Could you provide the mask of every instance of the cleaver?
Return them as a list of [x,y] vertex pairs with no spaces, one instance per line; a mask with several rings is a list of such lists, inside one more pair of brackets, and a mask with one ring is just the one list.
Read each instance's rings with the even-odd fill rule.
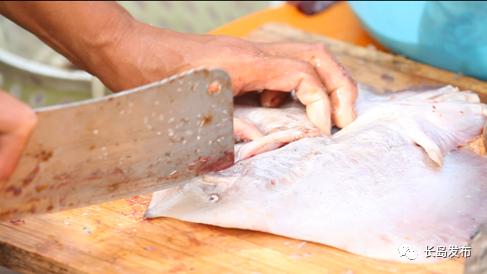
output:
[[18,166],[10,178],[0,182],[0,220],[16,218],[29,214],[53,212],[151,192],[178,185],[195,176],[227,167],[233,163],[233,97],[230,78],[224,71],[200,69],[190,71],[153,83],[102,98],[68,104],[37,109],[38,123],[23,153]]

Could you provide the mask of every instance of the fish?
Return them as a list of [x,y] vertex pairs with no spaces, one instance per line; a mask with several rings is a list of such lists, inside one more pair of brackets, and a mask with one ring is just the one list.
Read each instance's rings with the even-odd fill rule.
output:
[[165,217],[223,227],[255,230],[335,247],[355,254],[383,260],[416,263],[433,262],[451,257],[467,256],[469,239],[481,224],[487,221],[487,157],[474,153],[464,146],[481,135],[487,114],[487,109],[476,94],[450,86],[424,91],[408,91],[380,94],[363,85],[359,85],[359,94],[356,105],[357,119],[349,125],[329,136],[322,136],[306,118],[305,110],[298,102],[292,101],[279,108],[266,108],[250,104],[236,105],[234,116],[242,122],[253,125],[259,134],[235,146],[236,160],[232,167],[192,179],[175,188],[155,192],[145,214],[146,218]]

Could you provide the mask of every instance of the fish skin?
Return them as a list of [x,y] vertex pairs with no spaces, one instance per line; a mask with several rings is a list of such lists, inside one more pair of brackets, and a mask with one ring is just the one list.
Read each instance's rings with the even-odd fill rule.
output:
[[[461,92],[450,86],[426,92],[402,92],[390,95],[375,95],[361,85],[357,105],[358,119],[331,137],[321,136],[306,137],[279,148],[237,162],[228,169],[196,178],[179,187],[154,193],[153,198],[146,214],[149,218],[162,216],[218,226],[256,230],[329,245],[360,255],[381,259],[416,263],[435,262],[441,258],[426,258],[425,250],[427,246],[465,246],[480,224],[487,221],[487,157],[478,155],[460,147],[479,136],[485,121],[485,108],[474,93]],[[265,116],[266,109],[255,107],[240,111],[238,106],[235,114],[257,124],[258,128],[266,135],[281,131],[305,129],[309,124],[296,122],[301,119],[306,120],[304,111],[293,110],[292,120],[297,123],[289,123],[289,108],[295,108],[296,102],[282,108],[279,120]],[[411,251],[407,256],[400,256],[404,248]],[[262,114],[270,120],[262,123]],[[237,147],[241,149],[255,141]]]

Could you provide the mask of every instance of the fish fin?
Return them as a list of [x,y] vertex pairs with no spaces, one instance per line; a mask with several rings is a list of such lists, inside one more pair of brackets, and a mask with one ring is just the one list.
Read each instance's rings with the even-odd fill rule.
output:
[[462,146],[475,139],[482,133],[481,129],[486,119],[487,106],[481,103],[477,94],[466,91],[459,91],[456,87],[446,86],[439,89],[421,92],[408,91],[386,96],[376,95],[369,96],[369,109],[365,109],[365,113],[356,121],[360,120],[364,123],[368,123],[372,120],[396,120],[403,125],[399,131],[409,137],[416,143],[423,148],[430,158],[436,163],[440,165],[445,154]]
[[425,151],[429,158],[439,166],[442,166],[443,163],[444,153],[439,145],[431,138],[425,132],[414,120],[408,119],[401,119],[400,122],[405,129],[408,136],[419,146]]

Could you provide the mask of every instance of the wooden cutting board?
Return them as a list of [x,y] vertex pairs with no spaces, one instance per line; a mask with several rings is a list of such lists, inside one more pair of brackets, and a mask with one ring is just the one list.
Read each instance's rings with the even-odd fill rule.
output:
[[[162,218],[148,221],[141,218],[151,198],[147,195],[54,214],[34,216],[23,219],[0,223],[0,264],[21,272],[32,273],[203,273],[339,273],[347,274],[358,273],[463,273],[463,259],[448,260],[438,264],[415,265],[385,262],[355,255],[330,247],[252,231],[220,228]],[[262,41],[280,41],[287,40],[324,42],[356,79],[383,91],[400,89],[451,84],[478,92],[487,102],[487,83],[450,73],[394,56],[305,33],[280,25],[265,25],[250,35],[250,39]],[[484,149],[477,145],[476,150]]]

